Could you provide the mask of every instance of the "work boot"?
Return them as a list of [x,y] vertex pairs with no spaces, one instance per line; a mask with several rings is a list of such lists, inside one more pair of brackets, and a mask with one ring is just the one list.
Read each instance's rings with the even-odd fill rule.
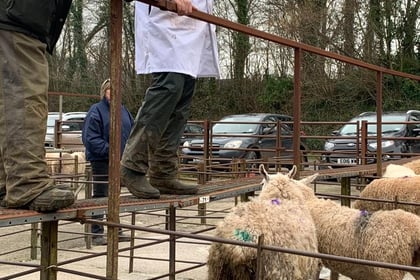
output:
[[150,178],[150,184],[157,189],[163,194],[187,195],[192,195],[197,193],[198,191],[198,186],[196,185],[185,184],[176,179],[162,179]]
[[138,198],[149,199],[159,198],[160,194],[159,190],[155,189],[148,181],[144,173],[137,172],[122,166],[121,169],[121,184],[127,188],[132,194]]
[[47,190],[42,193],[34,199],[28,204],[28,208],[40,212],[53,212],[71,205],[74,203],[75,199],[74,193],[68,189],[63,189],[56,185],[55,187]]

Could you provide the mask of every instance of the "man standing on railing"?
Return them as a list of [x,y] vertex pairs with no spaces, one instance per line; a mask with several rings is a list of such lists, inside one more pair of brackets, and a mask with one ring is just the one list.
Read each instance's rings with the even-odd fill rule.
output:
[[74,195],[71,190],[57,187],[49,176],[45,156],[44,142],[45,138],[48,109],[48,63],[45,51],[52,53],[60,34],[71,5],[72,0],[0,0],[0,149],[0,205],[10,208],[27,208],[43,212],[54,211],[68,206],[74,203]]
[[[215,34],[215,26],[208,23],[180,15],[192,13],[193,8],[204,12],[211,13],[213,5],[213,0],[174,0],[177,6],[178,15],[137,1],[135,11],[136,69],[138,74],[152,74],[152,85],[147,89],[144,101],[138,112],[133,128],[121,161],[121,182],[131,193],[140,198],[159,198],[160,194],[196,194],[197,186],[183,183],[176,179],[177,175],[178,151],[181,137],[189,115],[195,84],[197,77],[219,77],[217,45]],[[145,179],[148,172],[150,180]]]

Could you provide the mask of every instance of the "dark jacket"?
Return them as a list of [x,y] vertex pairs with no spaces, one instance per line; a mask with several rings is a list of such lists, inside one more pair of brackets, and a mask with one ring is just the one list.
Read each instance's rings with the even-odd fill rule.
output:
[[72,0],[0,0],[0,29],[18,32],[25,34],[38,39],[47,45],[47,51],[51,54],[59,37],[71,6]]
[[[101,101],[92,105],[89,110],[85,119],[82,132],[82,139],[85,149],[86,158],[88,161],[109,160],[109,140],[110,118],[110,105],[104,96]],[[133,118],[127,109],[121,104],[121,120],[122,124],[121,131],[121,155],[123,151],[127,140],[129,136],[134,122]]]

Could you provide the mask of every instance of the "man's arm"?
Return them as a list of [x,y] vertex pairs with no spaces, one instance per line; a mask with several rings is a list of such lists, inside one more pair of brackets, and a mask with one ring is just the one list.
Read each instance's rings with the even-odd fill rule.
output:
[[[177,13],[180,15],[186,15],[192,13],[194,7],[193,6],[191,2],[191,0],[172,0],[176,5]],[[131,2],[134,0],[123,0],[126,2]],[[159,0],[154,0],[157,1]]]

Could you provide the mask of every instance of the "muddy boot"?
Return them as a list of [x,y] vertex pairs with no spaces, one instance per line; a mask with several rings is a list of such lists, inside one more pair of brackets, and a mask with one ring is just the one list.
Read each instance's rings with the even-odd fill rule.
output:
[[126,187],[132,194],[138,198],[150,199],[159,198],[160,194],[159,190],[155,189],[148,181],[145,174],[131,170],[123,166],[121,168],[121,185]]
[[150,184],[157,189],[163,194],[189,195],[197,194],[198,190],[198,186],[196,185],[185,184],[176,179],[162,179],[150,178]]
[[47,190],[42,193],[34,199],[27,205],[29,209],[34,210],[40,212],[53,212],[58,210],[69,206],[73,204],[75,200],[74,194],[71,190],[59,188],[60,187],[56,186],[55,187]]

